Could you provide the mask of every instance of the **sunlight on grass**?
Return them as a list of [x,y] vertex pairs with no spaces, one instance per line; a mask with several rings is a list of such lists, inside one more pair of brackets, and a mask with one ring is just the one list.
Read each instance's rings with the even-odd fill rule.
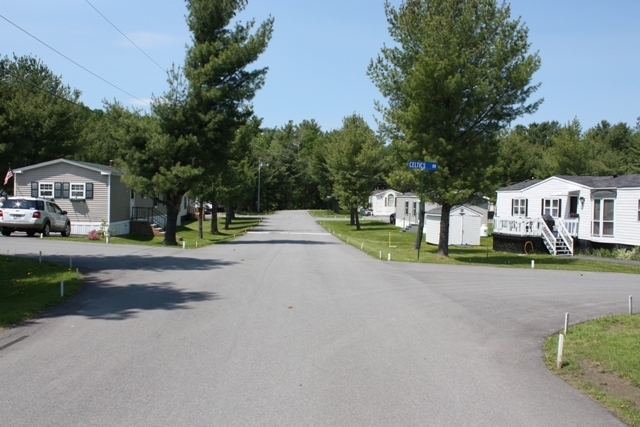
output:
[[482,237],[480,246],[449,246],[449,258],[437,256],[437,246],[428,244],[422,241],[419,261],[417,251],[413,248],[416,237],[416,232],[402,232],[400,228],[394,225],[379,221],[362,221],[360,232],[347,221],[319,221],[319,224],[342,240],[364,251],[372,256],[387,260],[390,253],[391,261],[398,261],[449,264],[462,264],[525,268],[531,268],[531,260],[535,261],[535,269],[546,269],[631,273],[640,274],[640,265],[632,265],[614,264],[574,258],[555,257],[548,254],[521,255],[511,253],[492,251],[493,241],[492,237]]
[[[218,217],[218,224],[219,234],[212,234],[210,231],[211,228],[210,221],[203,221],[203,238],[198,238],[198,221],[189,221],[183,222],[183,226],[179,226],[176,233],[179,247],[184,244],[185,248],[190,249],[200,248],[217,243],[221,243],[232,240],[236,237],[242,235],[260,223],[260,217],[237,217],[232,222],[228,230],[224,229],[225,217]],[[110,236],[109,241],[110,244],[122,244],[156,246],[163,246],[164,237],[159,236],[137,235]],[[100,244],[105,244],[105,239],[95,240],[90,240],[85,236],[73,236],[64,238],[51,236],[49,239],[57,239],[65,241],[71,241],[88,242]]]
[[[71,295],[75,294],[82,287],[82,279],[76,277],[76,273],[69,268],[50,262],[39,262],[35,260],[0,255],[0,267],[2,271],[2,282],[0,282],[0,328],[6,327],[37,315],[46,309],[52,307]],[[64,280],[65,297],[61,297],[60,284]]]
[[620,316],[605,317],[580,324],[571,326],[564,341],[563,354],[563,366],[561,370],[556,369],[558,338],[557,334],[548,338],[544,346],[546,364],[550,369],[575,387],[589,395],[630,425],[640,427],[640,357],[640,316],[618,315]]

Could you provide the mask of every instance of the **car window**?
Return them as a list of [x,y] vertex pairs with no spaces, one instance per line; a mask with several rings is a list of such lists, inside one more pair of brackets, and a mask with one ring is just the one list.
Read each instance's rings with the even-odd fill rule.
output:
[[16,199],[7,199],[1,208],[8,209],[12,208],[15,209],[27,209],[36,210],[37,206],[35,200]]
[[62,213],[61,209],[56,205],[57,204],[52,203],[50,205],[50,211],[54,213],[59,214],[61,215]]

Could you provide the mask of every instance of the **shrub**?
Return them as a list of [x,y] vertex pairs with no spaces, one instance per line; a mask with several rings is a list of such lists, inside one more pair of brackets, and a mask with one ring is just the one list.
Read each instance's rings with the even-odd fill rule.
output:
[[96,230],[94,229],[89,231],[88,236],[87,236],[89,240],[98,240],[102,237],[100,237],[100,233]]

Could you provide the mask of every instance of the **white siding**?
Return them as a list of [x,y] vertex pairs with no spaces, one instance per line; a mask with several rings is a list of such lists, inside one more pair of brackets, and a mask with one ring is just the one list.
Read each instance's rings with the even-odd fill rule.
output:
[[592,237],[591,240],[599,242],[604,242],[622,244],[627,245],[640,246],[640,222],[638,222],[638,203],[640,199],[640,189],[635,188],[631,189],[618,189],[616,198],[614,204],[614,237]]
[[[450,211],[449,230],[449,245],[470,245],[475,246],[480,245],[480,229],[482,221],[482,215],[466,207],[455,207]],[[434,244],[438,244],[439,242],[441,215],[433,214],[426,215],[426,229],[425,236],[427,243]],[[460,214],[464,208],[464,215]]]
[[[372,194],[369,199],[374,216],[388,216],[396,211],[396,201],[397,197],[402,195],[402,193],[390,189],[374,194]],[[385,202],[388,198],[389,194],[394,196],[394,203],[390,206],[385,206]]]

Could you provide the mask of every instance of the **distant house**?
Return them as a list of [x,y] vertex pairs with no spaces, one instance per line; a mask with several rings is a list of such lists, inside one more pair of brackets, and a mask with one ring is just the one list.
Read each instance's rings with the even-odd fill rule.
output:
[[369,203],[372,210],[372,214],[375,216],[388,216],[396,212],[396,197],[403,193],[390,189],[386,189],[384,190],[377,190],[373,192],[369,198]]
[[586,176],[555,176],[542,180],[528,180],[498,190],[493,233],[495,250],[526,252],[548,252],[555,255],[560,254],[572,255],[578,249],[628,247],[640,246],[640,175],[613,176],[604,177]]
[[[135,194],[123,183],[121,171],[110,166],[64,159],[57,159],[51,161],[14,169],[14,196],[51,198],[55,200],[62,210],[66,210],[72,226],[71,234],[85,235],[91,230],[106,227],[115,235],[129,234],[131,232],[132,220],[162,222],[166,212],[163,206],[156,206],[152,198],[148,198]],[[186,215],[187,204],[185,199],[181,207]]]
[[[449,221],[449,245],[464,245],[475,246],[480,245],[480,239],[481,235],[486,235],[486,228],[487,210],[476,206],[466,205],[455,206],[450,210]],[[442,207],[438,207],[431,210],[426,213],[425,228],[425,238],[427,243],[438,245],[439,241],[442,212]]]
[[[396,226],[406,229],[410,228],[419,224],[420,212],[420,200],[419,196],[412,193],[402,193],[396,197]],[[437,204],[430,202],[425,202],[425,212],[437,207]]]

